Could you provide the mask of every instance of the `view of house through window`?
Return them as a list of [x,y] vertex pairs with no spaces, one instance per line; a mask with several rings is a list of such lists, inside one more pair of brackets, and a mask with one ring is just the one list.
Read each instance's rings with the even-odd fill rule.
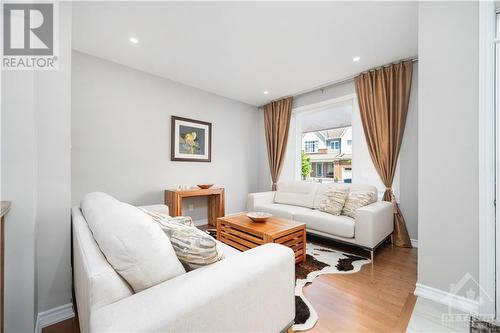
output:
[[303,133],[302,138],[302,179],[311,181],[324,182],[352,183],[352,126],[341,127]]

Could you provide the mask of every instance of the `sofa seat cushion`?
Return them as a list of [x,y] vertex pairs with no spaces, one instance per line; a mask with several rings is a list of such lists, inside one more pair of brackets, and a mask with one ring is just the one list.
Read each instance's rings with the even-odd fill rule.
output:
[[158,224],[142,211],[136,207],[123,203],[104,193],[94,192],[86,195],[81,202],[81,209],[96,242],[108,261],[115,270],[119,274],[128,282],[135,292],[138,292],[186,272],[179,261],[169,240]]
[[306,223],[307,228],[341,237],[350,238],[354,238],[355,226],[355,219],[345,216],[337,216],[317,210],[312,210],[310,208],[308,212],[299,212],[293,215],[293,220],[300,222]]
[[278,184],[274,199],[274,203],[284,204],[291,205],[313,208],[314,199],[316,194],[317,187],[317,183],[308,182],[300,181],[288,181],[284,182],[281,182]]
[[294,214],[301,213],[306,213],[313,210],[309,208],[283,204],[261,204],[254,207],[255,211],[271,213],[274,216],[291,220],[293,219]]

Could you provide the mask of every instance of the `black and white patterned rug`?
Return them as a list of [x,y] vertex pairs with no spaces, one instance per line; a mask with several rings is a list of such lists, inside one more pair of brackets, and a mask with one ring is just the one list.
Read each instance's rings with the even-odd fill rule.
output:
[[306,250],[307,256],[305,262],[296,265],[296,285],[295,289],[296,307],[296,313],[295,322],[293,326],[293,331],[302,331],[310,329],[315,325],[318,320],[318,316],[313,306],[304,296],[303,289],[308,283],[313,283],[314,279],[319,276],[325,274],[350,274],[358,272],[364,264],[370,263],[371,261],[363,257],[352,255],[335,250],[323,244],[314,243],[308,242]]
[[[306,249],[306,261],[295,266],[296,278],[295,296],[296,314],[293,327],[293,331],[303,331],[311,329],[315,325],[318,320],[318,316],[313,306],[304,296],[303,289],[307,284],[312,283],[315,278],[324,274],[352,274],[358,272],[363,265],[372,262],[364,257],[354,255],[333,249],[329,244],[330,242],[314,237],[310,237],[316,241],[308,241]],[[216,238],[216,229],[209,229],[205,231]]]

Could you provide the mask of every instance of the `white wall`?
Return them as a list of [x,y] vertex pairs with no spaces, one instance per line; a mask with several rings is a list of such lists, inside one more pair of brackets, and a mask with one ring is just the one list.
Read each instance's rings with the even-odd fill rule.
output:
[[468,272],[477,280],[478,274],[478,11],[478,2],[420,2],[419,7],[419,102],[418,128],[419,192],[419,221],[418,230],[419,238],[418,283],[449,292],[450,283],[456,283]]
[[39,313],[64,304],[70,303],[72,294],[71,271],[70,226],[71,191],[71,120],[71,50],[72,4],[68,2],[60,2],[59,7],[59,53],[59,69],[55,71],[39,71],[35,73],[35,84],[36,116],[37,128],[36,132],[37,150],[37,195],[36,238],[37,283],[37,308]]
[[[418,81],[419,77],[418,72],[419,68],[418,63],[414,63],[413,70],[412,84],[405,130],[401,146],[400,155],[398,165],[399,173],[399,193],[398,195],[399,205],[406,221],[407,228],[411,239],[418,239],[418,152],[418,117],[419,109],[418,105],[419,85]],[[435,139],[438,137],[436,134]]]
[[350,80],[343,83],[329,86],[322,89],[300,95],[295,97],[293,103],[294,108],[300,107],[336,98],[339,98],[348,95],[354,94],[355,90],[354,81]]
[[33,332],[37,313],[71,301],[71,279],[69,233],[70,217],[69,213],[70,179],[70,115],[71,3],[59,3],[60,39],[59,52],[60,66],[58,71],[2,71],[2,152],[1,199],[12,201],[12,208],[6,218],[5,227],[5,332]]
[[37,159],[35,129],[36,125],[33,87],[34,83],[34,73],[27,71],[2,71],[2,153],[2,173],[1,194],[2,200],[12,201],[11,209],[5,219],[5,277],[4,286],[5,296],[4,300],[5,332],[33,332],[36,308],[35,299],[35,227],[36,205],[36,163]]
[[[258,112],[258,119],[257,134],[256,143],[259,148],[257,152],[258,156],[258,187],[257,191],[271,191],[272,182],[269,170],[269,162],[267,152],[267,148],[265,136],[264,118],[263,111],[259,109]],[[295,160],[289,160],[288,163],[292,163],[292,165],[295,165]],[[290,131],[295,128],[295,124],[293,122],[293,126],[290,127]],[[291,140],[289,137],[289,142]],[[288,153],[285,157],[287,157]]]
[[[105,191],[121,200],[134,204],[163,203],[163,189],[176,184],[194,184],[210,182],[226,188],[226,213],[237,212],[245,209],[247,193],[257,191],[257,168],[259,161],[257,151],[257,133],[258,111],[255,107],[228,99],[78,52],[73,51],[72,74],[72,202],[77,205],[84,194],[93,191]],[[170,161],[170,115],[175,115],[212,122],[213,135],[212,163]],[[184,214],[200,219],[206,218],[206,201],[198,200],[193,203],[196,209],[192,212],[185,210]]]

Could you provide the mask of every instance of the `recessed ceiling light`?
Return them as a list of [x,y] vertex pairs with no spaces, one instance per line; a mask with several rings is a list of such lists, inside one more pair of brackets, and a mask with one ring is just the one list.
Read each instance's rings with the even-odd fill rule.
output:
[[263,92],[265,95],[269,94],[269,92],[267,90]]
[[358,56],[354,57],[353,60],[354,62],[358,62],[360,59],[360,57]]
[[129,40],[130,42],[134,44],[138,44],[139,42],[139,40],[138,39],[134,37],[130,37]]

